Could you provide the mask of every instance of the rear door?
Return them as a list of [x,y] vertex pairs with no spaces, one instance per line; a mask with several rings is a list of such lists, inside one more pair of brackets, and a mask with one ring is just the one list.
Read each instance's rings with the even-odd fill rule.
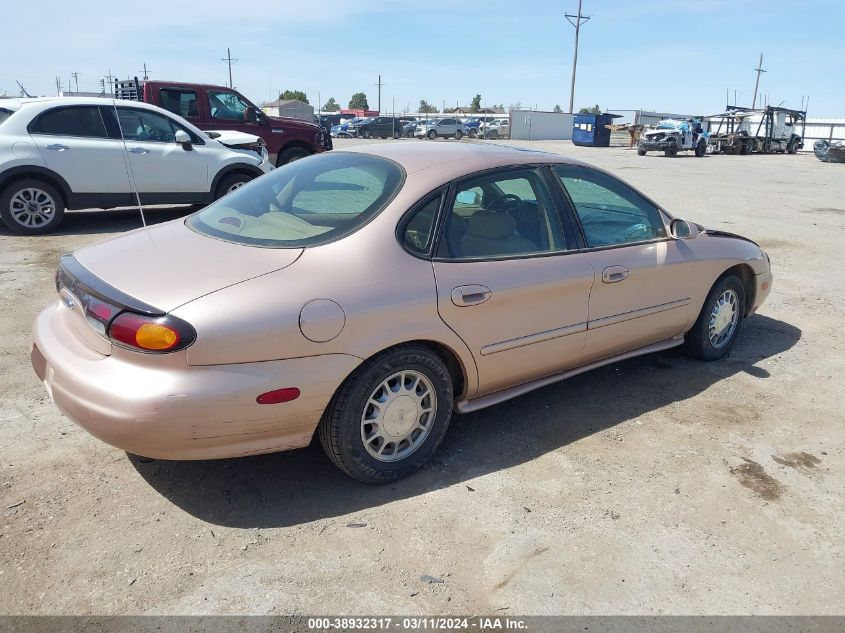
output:
[[693,288],[689,281],[697,258],[683,241],[671,239],[659,209],[626,184],[602,172],[580,165],[557,165],[552,170],[565,189],[575,221],[582,229],[585,255],[595,269],[596,281],[590,294],[588,327],[582,363],[588,363],[681,335],[695,318],[695,303],[692,299]]
[[100,107],[92,105],[72,105],[52,108],[38,115],[29,125],[29,131],[47,166],[66,180],[73,193],[120,194],[128,195],[131,191],[121,142],[110,137]]
[[479,396],[576,366],[579,362],[585,339],[589,294],[594,278],[593,268],[583,254],[571,251],[572,237],[568,242],[557,212],[553,196],[542,169],[528,167],[499,170],[459,181],[452,198],[446,202],[439,243],[433,263],[435,273],[440,317],[464,340],[474,356],[479,374]]

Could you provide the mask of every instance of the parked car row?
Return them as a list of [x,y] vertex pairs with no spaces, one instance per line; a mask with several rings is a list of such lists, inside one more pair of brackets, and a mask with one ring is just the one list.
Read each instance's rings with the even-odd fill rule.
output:
[[415,117],[403,116],[397,117],[385,116],[383,117],[354,118],[331,127],[331,136],[351,138],[427,138],[431,139],[442,138],[455,138],[459,139],[463,137],[496,139],[501,138],[509,138],[509,120],[505,118],[485,120],[480,117],[465,119],[446,117],[435,117],[418,121]]
[[231,129],[205,132],[182,118],[162,108],[142,102],[95,98],[4,99],[0,108],[0,217],[11,230],[25,234],[42,234],[57,229],[66,209],[109,208],[145,203],[150,204],[207,204],[274,168],[263,137]]

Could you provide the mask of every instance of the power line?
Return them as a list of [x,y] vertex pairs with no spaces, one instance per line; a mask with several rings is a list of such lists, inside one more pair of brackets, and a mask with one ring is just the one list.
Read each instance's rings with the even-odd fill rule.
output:
[[227,47],[227,58],[221,58],[221,61],[228,63],[229,83],[229,87],[233,89],[232,72],[232,63],[235,63],[239,60],[231,57],[230,48]]
[[[570,24],[575,27],[575,42],[573,64],[571,83],[569,113],[573,113],[574,101],[574,94],[576,73],[580,27],[589,20],[591,16],[583,16],[581,12],[582,0],[579,0],[578,7],[578,11],[577,15],[565,14],[565,17]],[[572,18],[576,18],[574,22]]]
[[762,72],[768,72],[762,68],[763,55],[761,52],[758,67],[754,69],[757,73],[757,76],[755,84],[754,93],[752,104],[752,109],[754,109],[756,105],[756,101],[759,84],[760,76]]

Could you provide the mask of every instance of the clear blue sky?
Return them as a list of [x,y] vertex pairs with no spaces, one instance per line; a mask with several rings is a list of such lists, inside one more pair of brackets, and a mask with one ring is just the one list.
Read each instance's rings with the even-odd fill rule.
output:
[[[55,94],[55,76],[60,76],[66,86],[72,72],[79,72],[79,90],[94,91],[108,70],[123,77],[137,74],[145,61],[156,78],[225,84],[228,70],[222,61],[228,45],[238,60],[233,69],[235,87],[256,102],[272,99],[284,88],[304,89],[313,105],[332,96],[345,106],[353,92],[364,91],[375,108],[377,74],[383,75],[382,109],[415,110],[422,97],[439,107],[466,104],[479,92],[487,104],[516,104],[550,110],[556,104],[568,107],[574,31],[562,15],[577,10],[577,0],[491,1],[486,2],[373,0],[259,1],[205,0],[201,3],[146,0],[138,3],[53,0],[10,1],[1,9],[5,28],[0,44],[0,90],[15,96],[19,79],[32,94]],[[619,109],[645,108],[684,113],[713,113],[724,106],[726,90],[737,91],[739,105],[750,105],[759,53],[765,54],[760,90],[772,104],[800,107],[802,96],[810,95],[810,117],[845,116],[845,43],[845,0],[583,0],[583,11],[593,18],[582,28],[575,105]]]

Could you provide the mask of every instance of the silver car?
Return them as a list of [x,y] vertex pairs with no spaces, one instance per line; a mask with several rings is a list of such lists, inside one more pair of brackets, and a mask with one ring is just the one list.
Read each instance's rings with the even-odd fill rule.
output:
[[505,118],[498,118],[482,123],[478,132],[479,136],[489,139],[504,138],[509,138],[509,119]]
[[435,139],[439,137],[460,139],[468,133],[465,124],[454,118],[441,118],[421,122],[415,129],[415,136],[418,138],[424,138]]

